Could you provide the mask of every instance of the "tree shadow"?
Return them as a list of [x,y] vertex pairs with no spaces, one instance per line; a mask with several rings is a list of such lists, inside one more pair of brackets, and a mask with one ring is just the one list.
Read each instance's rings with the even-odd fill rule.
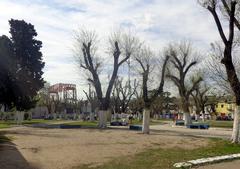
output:
[[23,156],[18,150],[16,147],[16,145],[11,142],[11,140],[2,133],[0,133],[0,168],[3,169],[36,169],[40,168],[33,165],[35,164],[29,164],[25,158]]

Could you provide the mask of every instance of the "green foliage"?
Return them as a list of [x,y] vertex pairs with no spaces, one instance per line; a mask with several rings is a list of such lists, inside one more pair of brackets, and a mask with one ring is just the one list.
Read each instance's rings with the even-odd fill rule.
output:
[[43,87],[44,83],[42,76],[43,72],[42,70],[44,66],[44,62],[42,60],[42,54],[40,50],[42,46],[42,42],[35,39],[37,33],[33,25],[22,20],[16,20],[12,19],[9,21],[10,27],[11,40],[13,45],[14,51],[14,56],[16,57],[17,65],[16,79],[15,92],[15,96],[17,96],[14,102],[17,110],[27,110],[31,108],[36,104],[36,100],[34,98],[39,90]]
[[20,111],[27,110],[35,106],[36,102],[35,98],[37,91],[43,87],[44,81],[42,77],[44,64],[42,60],[42,54],[40,50],[42,46],[42,42],[35,39],[37,35],[33,25],[22,20],[16,20],[12,19],[9,21],[10,27],[10,32],[11,36],[10,40],[7,36],[1,36],[0,39],[0,99],[0,103],[6,105],[11,109],[13,107]]
[[12,102],[14,99],[14,94],[12,89],[13,87],[14,80],[16,69],[16,62],[14,58],[13,51],[12,43],[10,39],[7,36],[3,35],[4,36],[0,36],[0,103],[1,103],[9,107],[11,107]]

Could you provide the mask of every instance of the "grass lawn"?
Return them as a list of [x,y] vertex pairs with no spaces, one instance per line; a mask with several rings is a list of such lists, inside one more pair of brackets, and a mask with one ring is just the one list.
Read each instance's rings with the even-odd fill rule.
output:
[[[51,120],[37,119],[33,119],[31,120],[24,120],[22,124],[25,125],[38,124],[42,123],[40,124],[51,124],[57,122],[61,123],[61,120]],[[95,127],[97,126],[97,122],[95,121],[96,122],[80,121],[70,121],[66,123],[63,124],[66,125],[79,125],[89,127]],[[8,120],[10,121],[0,121],[0,129],[12,127],[14,125],[16,125],[16,122],[12,120]]]
[[137,154],[133,156],[127,156],[115,159],[112,159],[111,161],[104,164],[100,166],[94,167],[87,165],[80,166],[74,169],[90,169],[88,168],[95,169],[171,169],[173,168],[173,164],[177,162],[183,162],[187,160],[191,160],[201,158],[214,156],[221,155],[225,155],[235,153],[240,153],[240,145],[232,144],[226,141],[225,141],[218,139],[211,139],[210,142],[209,146],[203,148],[199,148],[194,150],[184,150],[179,148],[171,149],[160,149],[162,148],[155,149],[151,149],[147,150],[144,152]]
[[11,127],[10,126],[10,124],[4,122],[0,122],[0,129],[7,128]]
[[[45,123],[50,124],[55,122],[59,122],[59,120],[51,120],[37,119],[33,119],[31,120],[24,120],[22,124],[24,125],[27,124],[32,124]],[[11,120],[7,121],[0,121],[0,129],[5,128],[7,128],[12,127],[12,126],[17,124],[15,121]]]
[[233,126],[233,121],[214,121],[210,120],[212,121],[207,121],[207,122],[210,126],[211,127],[219,127],[228,128],[232,128]]
[[196,122],[199,123],[206,123],[210,125],[210,127],[215,127],[228,128],[232,128],[233,126],[233,121],[222,121],[208,120],[209,121],[201,122]]

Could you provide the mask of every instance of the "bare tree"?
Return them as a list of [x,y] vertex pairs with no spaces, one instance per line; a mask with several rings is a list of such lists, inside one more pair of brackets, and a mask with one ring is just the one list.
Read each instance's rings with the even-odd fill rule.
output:
[[96,110],[98,106],[98,102],[95,91],[92,91],[90,82],[89,84],[89,88],[88,92],[84,90],[83,91],[86,96],[88,101],[90,104],[91,108],[90,117],[90,121],[94,121],[94,115],[96,112]]
[[[221,13],[229,19],[231,16],[231,4],[232,0],[221,0],[222,5],[221,3],[220,5],[222,6],[219,6],[221,11],[223,12]],[[235,9],[236,7],[235,12],[234,19],[234,23],[238,30],[240,30],[240,22],[239,24],[240,18],[240,11],[239,11],[240,9],[239,0],[236,0],[236,4],[237,2]]]
[[144,104],[143,121],[143,125],[142,132],[145,134],[149,134],[150,130],[149,131],[150,115],[150,108],[151,104],[157,97],[163,93],[164,82],[165,78],[165,73],[167,65],[168,59],[169,61],[169,56],[165,56],[163,62],[161,74],[161,78],[160,82],[158,86],[150,96],[149,90],[149,86],[148,85],[151,72],[153,72],[155,66],[156,60],[155,60],[153,52],[148,48],[144,46],[136,56],[135,59],[138,64],[139,64],[140,68],[139,73],[141,74],[142,78],[142,91]]
[[102,88],[102,84],[100,80],[99,74],[99,70],[101,63],[99,57],[96,57],[97,45],[97,41],[98,41],[96,33],[92,31],[81,30],[75,33],[75,49],[76,59],[78,64],[81,69],[83,69],[91,75],[87,80],[94,86],[99,103],[99,128],[106,128],[107,119],[107,115],[106,115],[110,105],[110,98],[111,94],[114,84],[115,80],[117,77],[118,71],[120,66],[127,61],[137,48],[138,39],[134,37],[126,34],[121,34],[121,36],[112,36],[110,39],[110,52],[112,56],[113,62],[113,69],[106,89],[106,93],[104,95]]
[[[208,69],[207,74],[211,82],[216,88],[217,89],[222,92],[223,90],[224,92],[225,93],[229,93],[232,95],[234,95],[233,91],[231,88],[231,86],[228,80],[227,73],[226,73],[224,65],[220,62],[223,57],[224,49],[224,48],[221,44],[216,42],[217,43],[212,44],[211,43],[212,49],[209,55],[209,59],[206,61],[207,69]],[[233,63],[236,69],[236,71],[238,75],[240,74],[240,70],[239,61],[237,57],[235,57],[235,60],[233,57]]]
[[115,82],[115,83],[112,95],[113,97],[113,107],[117,113],[126,113],[129,105],[129,103],[134,95],[136,94],[136,90],[138,86],[138,84],[136,78],[133,83],[132,85],[130,80],[127,80],[124,85],[123,78],[117,78]]
[[209,91],[209,87],[206,86],[206,84],[199,84],[191,94],[191,95],[193,98],[195,104],[196,110],[196,114],[198,115],[202,112],[203,117],[203,121],[205,121],[205,106],[206,106],[208,101],[207,92]]
[[191,46],[190,43],[186,42],[182,42],[179,44],[170,44],[168,50],[167,48],[166,55],[170,55],[171,70],[169,70],[167,76],[175,85],[178,89],[181,101],[180,106],[184,114],[185,121],[185,125],[187,125],[191,123],[190,112],[189,108],[190,104],[189,102],[189,98],[191,94],[196,88],[202,80],[200,76],[196,78],[194,78],[188,75],[192,68],[197,65],[197,60],[195,59],[198,55],[193,51]]
[[[232,90],[235,96],[236,102],[236,107],[234,115],[234,120],[232,138],[231,137],[232,142],[237,143],[239,142],[239,123],[240,103],[240,82],[237,75],[235,65],[234,67],[232,53],[234,42],[235,28],[235,24],[239,30],[238,24],[240,23],[236,14],[236,8],[239,8],[240,2],[236,0],[228,0],[230,1],[222,0],[221,1],[213,0],[207,1],[200,1],[201,5],[207,9],[212,15],[215,21],[219,34],[224,45],[223,58],[222,57],[221,62],[225,67],[226,71],[228,80],[230,84]],[[228,24],[228,37],[227,35],[224,31],[219,15],[217,12],[219,6],[223,6],[225,10],[229,17]]]

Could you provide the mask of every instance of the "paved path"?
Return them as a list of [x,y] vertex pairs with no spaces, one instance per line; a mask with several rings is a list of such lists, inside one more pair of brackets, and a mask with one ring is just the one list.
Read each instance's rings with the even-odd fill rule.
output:
[[240,169],[240,160],[234,160],[236,161],[224,162],[215,164],[203,166],[197,167],[193,169]]
[[[188,136],[205,137],[219,138],[228,139],[231,137],[232,130],[231,129],[219,128],[209,128],[208,130],[200,129],[189,129],[185,127],[180,126],[182,127],[172,126],[171,124],[168,124],[164,125],[154,125],[150,126],[150,129],[153,130],[157,130],[157,131],[166,133],[167,132],[170,134],[183,135]],[[238,168],[240,169],[240,167]]]

